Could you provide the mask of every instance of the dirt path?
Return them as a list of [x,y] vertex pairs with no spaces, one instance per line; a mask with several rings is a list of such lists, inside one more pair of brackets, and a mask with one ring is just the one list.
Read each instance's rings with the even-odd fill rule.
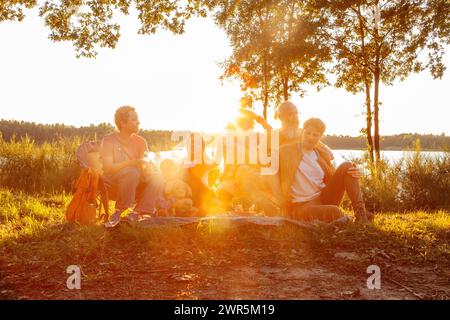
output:
[[[71,291],[66,288],[66,265],[69,261],[41,261],[38,256],[26,258],[18,257],[1,267],[0,298],[5,299],[421,299],[448,299],[450,295],[449,271],[438,265],[405,265],[392,263],[392,255],[369,256],[361,252],[335,249],[319,249],[300,242],[276,240],[254,239],[243,243],[240,239],[223,239],[219,246],[207,246],[195,242],[173,245],[160,245],[136,250],[129,246],[105,248],[103,252],[91,252],[75,259],[82,269],[81,290]],[[369,290],[366,285],[367,278],[366,267],[375,263],[381,267],[381,290]]]

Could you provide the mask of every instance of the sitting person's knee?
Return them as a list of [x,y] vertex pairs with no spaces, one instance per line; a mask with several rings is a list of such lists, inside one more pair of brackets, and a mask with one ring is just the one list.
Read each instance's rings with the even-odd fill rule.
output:
[[339,165],[339,166],[336,171],[341,171],[346,173],[350,168],[354,167],[354,164],[352,162],[346,161]]
[[121,173],[120,171],[122,177],[125,179],[135,181],[139,182],[138,181],[140,180],[141,174],[140,170],[137,168],[131,167],[127,167],[123,169],[122,169]]

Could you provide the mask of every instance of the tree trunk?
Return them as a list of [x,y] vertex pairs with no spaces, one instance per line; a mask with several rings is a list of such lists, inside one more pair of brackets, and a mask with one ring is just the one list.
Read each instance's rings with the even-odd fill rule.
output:
[[268,121],[267,120],[267,116],[268,102],[268,92],[265,92],[264,95],[263,112],[263,116],[264,120]]
[[268,86],[267,63],[266,59],[266,55],[264,53],[263,60],[263,76],[264,80],[263,83],[263,117],[267,122],[268,97],[269,99]]
[[375,64],[374,85],[374,137],[374,141],[375,153],[376,163],[378,164],[380,160],[380,146],[379,123],[379,90],[380,74],[380,70],[379,65],[378,58],[377,56],[376,66]]
[[367,56],[365,45],[365,39],[364,22],[363,18],[361,14],[361,8],[362,7],[358,6],[358,14],[359,26],[361,41],[361,48],[364,61],[364,68],[365,80],[366,106],[366,127],[367,147],[369,155],[370,164],[374,164],[374,149],[372,135],[372,120],[371,99],[371,95],[370,91],[371,87],[371,80],[369,77],[370,72],[369,67],[369,62]]
[[381,48],[379,39],[378,26],[375,26],[374,32],[376,48],[375,53],[374,79],[374,109],[373,107],[374,115],[374,137],[375,155],[376,163],[378,166],[380,159],[380,145],[379,122],[379,89],[381,69],[380,64],[381,52]]
[[372,115],[371,104],[370,89],[370,85],[368,81],[367,80],[365,84],[366,102],[366,128],[367,146],[370,162],[372,165],[374,162],[374,148],[372,136]]
[[288,77],[284,77],[283,80],[283,95],[284,101],[288,101],[289,99],[289,81]]

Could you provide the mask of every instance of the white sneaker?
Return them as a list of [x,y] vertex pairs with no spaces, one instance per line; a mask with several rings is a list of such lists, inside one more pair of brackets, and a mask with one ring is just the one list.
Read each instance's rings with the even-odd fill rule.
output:
[[109,221],[105,223],[105,227],[108,228],[113,228],[117,226],[120,222],[120,217],[122,212],[118,211],[117,211],[112,215],[110,216]]

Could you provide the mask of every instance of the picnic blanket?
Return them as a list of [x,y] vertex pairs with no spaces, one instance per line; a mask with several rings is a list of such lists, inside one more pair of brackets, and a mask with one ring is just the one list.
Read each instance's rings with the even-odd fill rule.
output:
[[[317,225],[327,225],[327,223],[317,221],[309,222],[305,222],[283,217],[272,217],[250,216],[215,215],[217,216],[203,217],[148,217],[134,223],[134,225],[145,228],[159,226],[182,226],[199,223],[204,223],[212,222],[216,224],[231,225],[252,224],[266,226],[281,226],[287,224],[291,224],[303,228],[309,229],[317,227]],[[351,218],[348,216],[345,216],[337,221],[343,223],[349,222]]]

